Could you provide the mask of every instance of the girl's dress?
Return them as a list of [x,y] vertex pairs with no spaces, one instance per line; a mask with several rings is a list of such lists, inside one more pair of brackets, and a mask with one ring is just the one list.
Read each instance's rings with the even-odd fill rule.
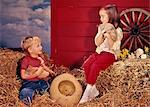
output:
[[[109,47],[107,37],[104,41],[100,46],[98,46],[97,45],[96,52],[91,55],[90,56],[84,63],[83,66],[85,73],[86,77],[86,81],[89,85],[90,84],[94,85],[96,82],[97,76],[98,76],[100,71],[104,70],[111,65],[117,60],[117,56],[120,51],[121,40],[123,36],[121,28],[117,28],[116,31],[117,39],[115,43],[113,44],[112,48]],[[96,37],[94,38],[96,38],[100,35],[96,35]]]

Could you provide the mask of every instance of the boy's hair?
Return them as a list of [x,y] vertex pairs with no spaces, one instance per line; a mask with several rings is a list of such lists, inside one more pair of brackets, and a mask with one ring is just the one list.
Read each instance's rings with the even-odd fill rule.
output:
[[41,41],[41,39],[37,36],[28,36],[24,38],[21,42],[21,46],[23,50],[28,52],[28,48],[30,47],[35,43],[40,43]]
[[109,4],[105,6],[101,9],[107,10],[105,11],[108,13],[109,19],[109,23],[113,24],[115,27],[116,28],[120,26],[120,18],[117,7],[115,4]]

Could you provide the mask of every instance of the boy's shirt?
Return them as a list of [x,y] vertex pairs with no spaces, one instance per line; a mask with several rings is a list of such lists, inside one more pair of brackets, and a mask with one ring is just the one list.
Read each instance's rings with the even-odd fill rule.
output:
[[[30,66],[35,67],[39,67],[41,65],[41,61],[39,59],[31,57],[32,56],[29,55],[25,56],[21,62],[21,69],[28,70],[26,69]],[[29,80],[39,80],[39,78],[38,77],[34,77],[36,78],[28,79]]]

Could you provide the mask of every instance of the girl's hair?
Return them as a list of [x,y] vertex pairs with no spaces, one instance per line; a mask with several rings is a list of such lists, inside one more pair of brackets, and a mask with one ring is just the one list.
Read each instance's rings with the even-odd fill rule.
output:
[[117,7],[115,4],[109,4],[105,6],[101,9],[107,10],[105,11],[108,13],[109,19],[109,23],[113,24],[115,27],[116,28],[120,26],[120,18]]

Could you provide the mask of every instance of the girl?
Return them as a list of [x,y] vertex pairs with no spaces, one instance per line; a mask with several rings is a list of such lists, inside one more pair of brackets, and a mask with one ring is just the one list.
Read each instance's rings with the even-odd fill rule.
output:
[[120,50],[121,40],[123,36],[123,34],[121,28],[119,27],[120,21],[120,19],[116,5],[112,4],[110,4],[103,7],[101,8],[99,12],[100,20],[103,23],[98,26],[98,32],[95,37],[95,45],[97,46],[96,51],[96,52],[91,55],[90,56],[84,63],[83,66],[82,66],[85,72],[87,85],[82,97],[79,103],[82,103],[92,99],[93,98],[99,95],[99,93],[95,85],[97,77],[102,70],[104,70],[114,62],[117,60],[117,54],[118,54]]
[[30,106],[34,95],[38,92],[42,94],[44,92],[49,88],[49,84],[48,81],[45,80],[45,78],[48,78],[50,74],[54,74],[54,72],[48,68],[45,64],[44,58],[43,60],[41,56],[40,56],[42,53],[41,39],[39,37],[35,36],[30,36],[32,37],[26,37],[22,42],[22,46],[23,50],[27,53],[25,57],[22,59],[21,66],[21,76],[23,80],[22,87],[21,86],[19,97],[22,101],[22,102],[28,106]]

